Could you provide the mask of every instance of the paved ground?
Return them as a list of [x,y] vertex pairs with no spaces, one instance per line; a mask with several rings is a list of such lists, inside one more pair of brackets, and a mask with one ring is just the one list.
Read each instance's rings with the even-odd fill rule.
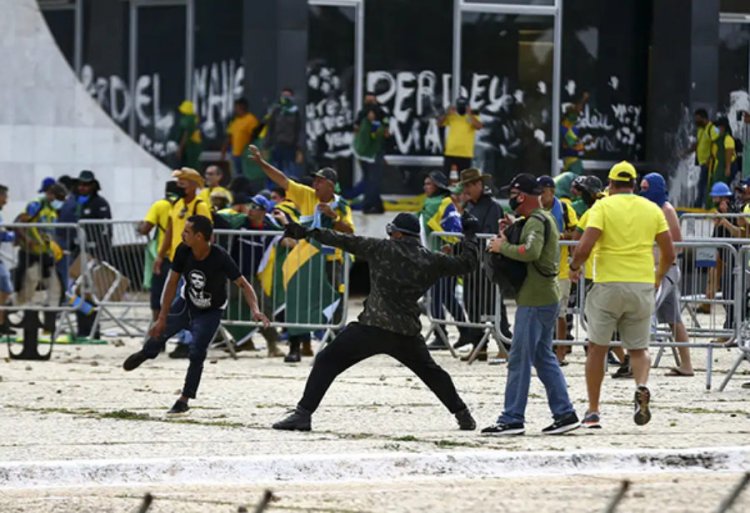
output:
[[[633,382],[607,379],[604,386],[603,430],[564,437],[543,437],[538,432],[550,421],[542,385],[536,381],[532,384],[525,437],[497,440],[457,431],[454,420],[415,376],[391,359],[377,357],[348,371],[333,386],[314,419],[314,433],[278,433],[268,427],[298,400],[311,365],[308,358],[298,365],[286,365],[279,359],[269,360],[260,353],[241,353],[236,361],[217,350],[209,356],[200,393],[189,416],[174,421],[163,415],[179,393],[187,362],[160,358],[129,374],[120,369],[121,362],[140,342],[129,338],[120,346],[57,346],[51,362],[0,361],[0,462],[83,459],[143,459],[160,457],[428,452],[486,449],[521,451],[750,446],[749,392],[739,386],[750,379],[748,365],[723,393],[704,391],[704,352],[695,354],[698,371],[696,378],[665,378],[661,369],[654,370],[652,382],[654,418],[644,429],[632,423]],[[277,487],[282,498],[279,511],[421,511],[434,508],[435,501],[449,500],[457,510],[490,511],[545,511],[557,504],[605,504],[620,476],[578,477],[554,479],[477,480],[466,483],[421,482],[418,487],[404,482]],[[627,498],[631,505],[622,511],[705,511],[713,508],[738,477],[732,473],[643,477]],[[126,511],[143,489],[104,489],[28,491],[3,490],[0,484],[0,511]],[[449,371],[481,426],[491,423],[500,411],[506,367],[475,363],[472,367],[451,358],[448,353],[438,353],[437,359]],[[156,490],[161,497],[153,511],[233,511],[232,505],[256,502],[259,488],[191,488],[189,492],[175,487]],[[573,400],[580,413],[586,409],[582,349],[576,348],[565,371]],[[714,352],[715,382],[719,383],[737,353],[723,349]],[[201,508],[197,499],[215,501]],[[189,501],[179,508],[174,507],[175,500]]]

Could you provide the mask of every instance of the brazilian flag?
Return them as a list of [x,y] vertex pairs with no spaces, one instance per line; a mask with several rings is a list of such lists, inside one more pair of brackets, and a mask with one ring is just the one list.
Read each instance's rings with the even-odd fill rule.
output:
[[[333,277],[329,276],[326,267],[326,254],[332,254],[331,248],[326,248],[316,241],[301,240],[288,254],[282,266],[282,275],[283,283],[286,294],[286,322],[300,324],[329,324],[333,318],[342,300],[340,291],[335,289],[332,283]],[[303,328],[289,328],[289,335],[297,335],[307,333],[312,330]],[[344,265],[336,261],[335,266]]]

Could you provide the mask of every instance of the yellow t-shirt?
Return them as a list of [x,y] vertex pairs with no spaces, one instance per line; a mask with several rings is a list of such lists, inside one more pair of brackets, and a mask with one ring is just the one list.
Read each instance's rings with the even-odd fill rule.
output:
[[160,199],[152,204],[143,220],[149,223],[155,227],[157,236],[157,244],[160,249],[163,242],[164,236],[168,226],[172,205],[167,199]]
[[[572,254],[571,246],[561,245],[560,256],[560,261],[558,279],[569,279],[569,259]],[[578,224],[578,219],[575,211],[572,207],[568,199],[566,198],[560,200],[562,208],[567,212],[565,227],[565,230],[571,230],[576,228]]]
[[617,194],[600,200],[587,212],[588,216],[586,227],[599,229],[602,233],[596,244],[597,250],[593,260],[593,277],[595,283],[618,282],[641,283],[654,283],[655,277],[653,246],[656,235],[670,230],[662,210],[652,202],[635,194]]
[[232,156],[241,156],[251,141],[252,134],[259,125],[258,119],[252,113],[248,113],[239,117],[235,117],[229,125],[227,129],[227,134],[230,134],[231,138]]
[[[289,185],[286,194],[286,199],[294,203],[297,207],[300,213],[300,221],[303,223],[314,216],[317,206],[320,202],[315,193],[313,188],[306,186],[289,179]],[[351,208],[347,206],[344,209],[344,213],[340,219],[347,224],[354,230],[354,225]],[[340,259],[343,252],[338,248],[335,253],[335,258]]]
[[172,237],[169,255],[170,262],[172,261],[177,248],[182,241],[182,235],[187,219],[194,215],[202,215],[212,219],[210,205],[197,196],[191,202],[186,205],[183,198],[179,199],[172,208],[170,214],[172,225]]
[[[586,281],[593,281],[593,262],[595,258],[597,248],[596,244],[592,249],[592,250],[585,264],[584,274]],[[588,222],[588,215],[591,209],[589,209],[578,219],[577,230],[582,233],[585,232]]]
[[698,164],[703,165],[707,164],[707,162],[711,153],[711,149],[712,143],[719,137],[718,129],[713,124],[709,122],[706,127],[697,129],[697,133],[696,152]]
[[210,206],[211,205],[210,194],[215,191],[221,191],[226,192],[229,196],[231,205],[233,196],[229,190],[223,187],[219,186],[218,187],[208,188],[210,187],[203,188],[197,196],[199,198],[205,202]]
[[469,115],[448,114],[443,123],[448,130],[446,137],[446,145],[444,154],[448,156],[466,158],[474,158],[474,150],[476,129],[471,122],[471,118],[478,119],[476,116],[472,115],[470,119]]
[[[734,137],[727,135],[724,139],[724,152],[728,149],[732,150],[731,162],[734,162],[736,159],[736,147]],[[719,159],[718,157],[719,147],[717,143],[718,137],[711,143],[710,149],[710,153],[713,158],[711,171],[715,171],[718,164]],[[721,159],[724,161],[724,158]]]

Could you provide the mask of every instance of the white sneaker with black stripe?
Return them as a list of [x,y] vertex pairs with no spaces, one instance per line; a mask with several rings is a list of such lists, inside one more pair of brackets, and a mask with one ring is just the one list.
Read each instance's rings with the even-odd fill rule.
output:
[[482,429],[481,434],[485,436],[516,436],[525,434],[524,423],[511,423],[507,424],[499,421],[495,424]]
[[548,435],[559,435],[578,429],[581,425],[580,421],[575,412],[570,413],[558,419],[552,424],[542,430],[542,433]]

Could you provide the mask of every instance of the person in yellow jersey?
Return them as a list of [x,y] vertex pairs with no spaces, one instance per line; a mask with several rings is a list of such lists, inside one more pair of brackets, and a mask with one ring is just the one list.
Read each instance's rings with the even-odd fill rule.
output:
[[225,160],[227,150],[231,148],[231,160],[235,176],[243,174],[243,153],[249,144],[255,137],[255,132],[260,128],[260,123],[257,117],[249,111],[248,101],[243,98],[235,100],[234,107],[234,118],[229,125],[226,131],[227,137],[222,147],[221,152],[222,160]]
[[228,196],[228,204],[232,204],[233,200],[231,192],[220,184],[224,177],[224,172],[219,166],[211,165],[206,168],[204,176],[204,185],[197,196],[204,202],[211,205],[211,195],[215,192],[221,192],[223,195]]
[[[313,186],[309,187],[287,177],[283,172],[266,161],[257,147],[252,145],[249,148],[251,157],[261,168],[269,179],[286,192],[285,198],[296,205],[300,213],[299,222],[306,227],[319,228],[326,228],[344,233],[354,233],[354,225],[351,209],[346,201],[336,194],[338,176],[332,168],[323,168],[314,173]],[[285,360],[289,363],[299,362],[300,356],[311,355],[309,332],[306,334],[290,335],[290,352]],[[326,255],[326,262],[343,262],[343,252],[337,248],[333,254]],[[338,272],[343,270],[343,265],[331,265],[326,267],[330,274],[332,269]],[[341,283],[341,277],[329,276],[333,283]],[[302,354],[299,346],[303,345]]]
[[[139,223],[138,232],[142,235],[148,235],[155,229],[155,237],[150,240],[146,248],[147,256],[151,256],[155,260],[159,250],[163,244],[170,217],[172,207],[179,197],[180,192],[175,181],[170,179],[165,186],[165,196],[152,204],[143,220]],[[161,297],[166,278],[171,264],[170,258],[163,258],[157,270],[151,263],[151,267],[143,270],[151,274],[150,291],[150,303],[153,321],[159,316]]]
[[[634,420],[637,425],[646,425],[651,419],[650,400],[651,394],[647,386],[650,367],[648,349],[651,331],[651,321],[655,305],[655,291],[675,260],[675,251],[667,222],[661,209],[651,201],[634,194],[637,173],[632,164],[624,161],[614,165],[609,172],[609,196],[596,202],[588,213],[587,226],[570,262],[570,279],[575,282],[579,279],[582,266],[596,245],[596,251],[592,263],[594,284],[587,299],[585,309],[589,345],[586,366],[586,377],[589,405],[583,424],[587,428],[600,428],[600,396],[609,344],[614,331],[619,332],[623,346],[629,353],[632,370],[636,385]],[[653,246],[655,240],[659,248],[660,260],[655,272]]]
[[719,136],[718,130],[710,120],[708,113],[705,109],[699,108],[694,113],[694,121],[696,128],[696,139],[689,149],[688,154],[695,152],[695,164],[700,166],[700,174],[697,189],[697,196],[694,207],[699,208],[703,208],[706,200],[706,193],[708,189],[709,166],[708,165],[711,152],[711,147],[713,143]]
[[[164,260],[168,258],[170,262],[174,261],[175,252],[182,241],[182,235],[188,218],[197,215],[212,219],[210,204],[197,197],[197,190],[204,185],[203,177],[194,169],[184,167],[173,171],[172,175],[177,181],[178,194],[179,198],[172,207],[162,244],[154,262],[154,274],[158,275],[157,271],[161,271]],[[173,358],[187,358],[189,354],[189,340],[183,338],[174,350],[169,356]]]
[[445,139],[444,166],[444,173],[448,176],[453,168],[460,171],[471,167],[474,156],[474,151],[476,134],[483,126],[478,116],[474,114],[465,97],[461,97],[456,100],[456,105],[450,107],[449,111],[438,118],[438,125],[447,128]]

